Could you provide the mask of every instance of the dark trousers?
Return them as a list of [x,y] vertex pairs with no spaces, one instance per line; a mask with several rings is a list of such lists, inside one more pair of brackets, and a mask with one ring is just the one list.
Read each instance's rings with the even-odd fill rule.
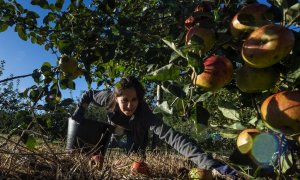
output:
[[113,131],[113,126],[109,125],[109,124],[87,119],[79,123],[70,118],[69,117],[68,126],[68,130],[66,148],[67,150],[78,149],[79,149],[85,153],[93,154],[97,154],[100,153],[104,155],[111,138]]

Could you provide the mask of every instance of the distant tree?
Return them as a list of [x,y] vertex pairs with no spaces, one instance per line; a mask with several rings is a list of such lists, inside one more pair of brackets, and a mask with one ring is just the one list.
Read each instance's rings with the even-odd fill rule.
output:
[[[15,128],[20,122],[15,118],[15,114],[19,111],[24,109],[26,105],[24,99],[20,94],[18,87],[19,83],[18,79],[16,82],[16,85],[14,81],[11,81],[0,83],[0,120],[1,118],[0,125],[0,129],[5,130],[6,133],[13,128]],[[0,70],[0,78],[3,73],[5,69],[5,61],[1,59]]]

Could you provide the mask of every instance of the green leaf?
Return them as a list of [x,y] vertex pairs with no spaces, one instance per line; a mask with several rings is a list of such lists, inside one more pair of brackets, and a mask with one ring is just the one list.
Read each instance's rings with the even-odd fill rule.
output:
[[111,29],[113,34],[116,36],[120,35],[119,30],[115,25],[111,25],[110,28]]
[[48,62],[44,62],[41,68],[42,73],[46,76],[48,76],[52,74],[51,68],[51,64]]
[[281,169],[282,173],[284,173],[293,166],[293,160],[291,152],[287,153],[289,154],[282,154],[280,158],[281,165]]
[[196,120],[198,124],[201,124],[206,126],[208,125],[208,121],[210,117],[210,114],[208,110],[204,108],[202,102],[198,102],[198,104],[197,102],[195,106],[196,114]]
[[27,136],[27,137],[25,141],[25,145],[28,146],[26,147],[32,150],[35,149],[36,145],[37,147],[37,142],[35,138],[31,135]]
[[32,0],[31,3],[33,5],[37,5],[44,9],[49,9],[49,5],[47,0]]
[[65,39],[61,40],[58,42],[58,49],[63,50],[67,48],[70,44],[71,43],[67,40],[63,40]]
[[173,64],[169,64],[167,65],[162,67],[144,76],[144,79],[149,80],[161,81],[174,80],[178,79],[180,75],[180,68],[177,66]]
[[74,100],[72,98],[69,98],[62,100],[59,105],[64,106],[68,106],[74,103]]
[[18,11],[22,14],[24,13],[24,9],[23,6],[16,2],[14,2],[15,6],[16,6]]
[[220,132],[220,135],[224,138],[229,139],[233,139],[237,138],[238,134],[234,133],[230,133]]
[[39,14],[37,14],[37,13],[32,11],[28,11],[26,16],[33,19],[40,18]]
[[40,73],[42,72],[37,69],[35,69],[32,74],[32,77],[36,83],[40,83],[41,81],[41,76],[42,74]]
[[196,128],[196,133],[200,133],[201,132],[207,128],[206,126],[197,122],[197,121],[198,120],[192,119],[195,130]]
[[178,49],[174,43],[169,41],[165,39],[162,39],[165,44],[166,44],[172,49],[179,55],[184,58],[186,58],[181,50]]
[[62,9],[64,2],[64,0],[56,0],[55,5],[55,7],[59,9],[60,11]]
[[26,30],[25,30],[23,25],[17,24],[15,28],[15,30],[18,34],[21,39],[25,41],[27,40]]
[[[300,15],[300,3],[297,3],[295,4],[289,8],[287,9],[286,16],[285,16],[287,21],[290,22],[293,20],[294,20],[294,18]],[[299,17],[298,18],[299,20]]]
[[70,89],[75,90],[75,82],[71,79],[66,78],[62,76],[60,76],[59,84],[60,84],[61,89],[65,89],[69,88]]
[[31,34],[30,38],[31,36],[31,43],[33,44],[37,43],[37,41],[36,34],[32,33]]
[[290,83],[295,83],[299,78],[300,80],[300,62],[298,60],[300,57],[300,56],[295,55],[295,57],[293,54],[291,61],[289,70],[287,74],[287,81],[292,82]]
[[8,26],[8,24],[6,22],[0,21],[0,32],[3,32],[7,30]]
[[114,8],[115,10],[116,4],[115,0],[108,0],[107,3],[109,8],[113,10]]
[[55,20],[56,15],[54,13],[50,12],[44,17],[43,22],[44,24],[48,24],[50,22]]
[[170,63],[171,63],[180,57],[180,55],[178,53],[174,52],[173,52],[170,57],[169,62]]
[[183,91],[183,87],[179,84],[173,81],[165,81],[164,83],[163,81],[162,89],[168,93],[172,94],[177,97],[185,99],[184,98],[186,97],[186,93]]
[[31,88],[27,88],[23,91],[22,96],[22,97],[27,98],[28,97],[28,93],[30,89]]
[[224,127],[230,128],[236,130],[244,130],[246,127],[241,124],[241,122],[237,122],[235,123],[234,123],[230,125],[224,125]]
[[218,108],[226,118],[233,120],[238,121],[240,120],[240,116],[237,108],[232,105],[231,103],[227,102],[220,102],[218,106]]
[[155,112],[160,112],[170,115],[174,114],[173,113],[173,108],[170,108],[167,102],[168,101],[163,101],[163,102],[155,107]]
[[250,120],[248,123],[254,126],[256,126],[257,122],[258,122],[258,118],[256,117],[254,117],[251,119]]
[[206,92],[200,95],[200,97],[195,101],[198,102],[204,102],[205,101],[213,95],[213,93],[211,92]]
[[37,90],[32,90],[32,88],[29,92],[29,98],[33,101],[37,101],[39,96],[39,91]]

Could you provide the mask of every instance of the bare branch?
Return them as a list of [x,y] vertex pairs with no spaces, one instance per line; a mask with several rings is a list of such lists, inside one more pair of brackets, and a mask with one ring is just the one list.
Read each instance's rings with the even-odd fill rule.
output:
[[5,81],[10,81],[16,79],[23,78],[27,77],[32,76],[32,72],[31,74],[16,76],[12,77],[1,80],[0,79],[0,83],[7,82]]

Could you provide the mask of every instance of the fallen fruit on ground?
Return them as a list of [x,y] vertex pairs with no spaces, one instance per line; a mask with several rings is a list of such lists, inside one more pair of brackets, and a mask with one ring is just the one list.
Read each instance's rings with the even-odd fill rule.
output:
[[239,151],[243,154],[247,154],[251,152],[252,149],[255,136],[256,136],[261,132],[257,129],[244,129],[239,135],[237,139],[237,147]]
[[265,99],[261,106],[261,112],[263,120],[267,127],[268,127],[276,131],[282,132],[283,133],[287,135],[291,135],[296,134],[300,132],[300,91],[284,91],[272,95]]
[[189,179],[205,180],[213,180],[213,176],[211,171],[209,170],[201,169],[197,168],[194,168],[190,169],[190,170],[188,174]]
[[231,33],[234,38],[238,38],[243,36],[264,25],[269,23],[269,22],[265,16],[269,8],[265,5],[264,4],[254,3],[255,4],[250,4],[242,8],[233,18],[230,25],[230,29]]
[[133,174],[142,173],[140,174],[145,174],[145,175],[149,174],[149,168],[147,164],[144,162],[137,161],[133,162],[133,163],[131,167],[131,171]]
[[247,39],[243,44],[242,49],[242,56],[245,62],[250,66],[256,68],[263,68],[268,67],[280,62],[282,60],[290,53],[294,46],[295,42],[295,37],[293,31],[283,26],[276,24],[270,24],[263,26],[256,30],[251,33]]
[[244,65],[244,66],[237,70],[236,76],[236,80],[237,86],[242,92],[249,93],[254,93],[259,92],[270,89],[270,88],[274,87],[274,86],[279,79],[280,72],[275,68],[274,67],[262,68],[253,68],[247,65]]
[[91,167],[99,167],[97,168],[102,169],[104,161],[104,157],[101,155],[94,155],[90,158],[89,165]]
[[193,84],[194,84],[208,91],[216,91],[218,90],[227,84],[232,80],[233,72],[233,66],[230,60],[224,56],[214,55],[204,60],[204,71],[200,74],[195,77],[195,73],[192,74],[192,78]]

